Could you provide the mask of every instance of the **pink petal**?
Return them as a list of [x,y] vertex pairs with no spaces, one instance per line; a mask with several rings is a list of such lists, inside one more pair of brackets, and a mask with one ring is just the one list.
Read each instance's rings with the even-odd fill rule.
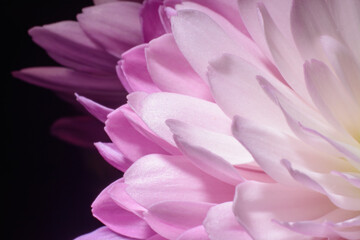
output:
[[110,164],[114,167],[123,172],[124,172],[131,166],[132,162],[125,158],[113,143],[106,143],[98,142],[93,144],[95,145],[95,146],[103,158]]
[[248,240],[252,240],[252,239],[241,226],[238,222],[232,210],[232,202],[227,202],[215,206],[211,208],[208,212],[205,220],[204,221],[204,226],[211,240],[234,239]]
[[146,42],[148,42],[166,33],[165,32],[165,31],[160,18],[159,11],[159,7],[163,4],[163,0],[145,0],[143,4],[142,8],[140,12],[140,16],[142,25],[142,30],[145,43]]
[[122,83],[126,88],[129,92],[138,91],[142,91],[150,93],[160,91],[151,78],[148,71],[147,66],[145,55],[145,49],[146,45],[142,44],[144,45],[139,45],[129,50],[122,55],[122,60],[119,61],[119,65],[117,67],[117,71],[120,79]]
[[145,50],[147,62],[147,68],[151,77],[156,85],[163,91],[183,94],[200,98],[207,100],[211,100],[212,98],[207,85],[205,83],[191,67],[179,50],[171,34],[166,34],[150,42]]
[[170,239],[175,239],[180,236],[184,232],[195,227],[201,225],[204,219],[209,208],[213,206],[213,204],[197,202],[181,201],[166,201],[151,206],[148,211],[144,216],[144,218],[151,227],[153,229],[158,233],[164,237]]
[[233,186],[224,183],[206,174],[193,166],[191,162],[183,156],[170,156],[153,154],[145,156],[134,163],[127,171],[124,176],[125,182],[128,186],[126,190],[131,197],[143,206],[147,208],[156,203],[164,201],[189,201],[202,202],[217,203],[227,201],[232,199],[234,190]]
[[156,93],[146,96],[142,93],[133,93],[128,96],[129,104],[153,132],[172,145],[175,146],[171,131],[168,128],[165,122],[168,119],[178,119],[186,123],[202,127],[208,130],[226,134],[230,134],[230,120],[223,113],[216,104],[196,98],[172,93]]
[[231,137],[221,134],[219,134],[186,124],[180,121],[172,120],[165,121],[174,135],[174,139],[177,145],[180,149],[197,167],[210,175],[215,177],[222,181],[236,185],[244,180],[243,179],[237,170],[231,165],[238,164],[254,161],[250,155],[241,145],[241,144]]
[[334,209],[334,206],[328,201],[326,197],[320,194],[301,188],[288,187],[280,184],[270,184],[248,181],[241,184],[237,187],[234,201],[233,210],[236,217],[239,222],[246,230],[253,239],[276,239],[281,240],[296,239],[303,240],[309,238],[298,234],[280,226],[273,222],[273,220],[286,221],[293,221],[312,220],[320,217]]
[[94,73],[94,72],[112,74],[115,72],[113,67],[116,59],[92,42],[82,30],[77,22],[71,21],[64,21],[40,27],[35,27],[29,30],[29,33],[32,37],[34,42],[35,42],[47,51],[50,55],[52,57],[62,65],[82,71]]
[[113,111],[113,109],[108,108],[97,103],[85,97],[79,95],[75,93],[76,98],[78,102],[82,104],[86,110],[100,121],[104,123],[107,119],[107,115]]
[[210,240],[207,233],[206,232],[203,226],[201,225],[188,230],[181,234],[177,239],[178,240],[194,240],[192,239],[201,240]]
[[108,52],[117,57],[120,57],[122,53],[132,47],[142,43],[142,38],[140,22],[138,17],[141,6],[141,4],[133,2],[121,2],[114,2],[106,4],[103,4],[83,9],[83,13],[78,15],[77,18],[81,27],[89,36],[92,40],[102,47]]
[[[59,119],[52,125],[51,129],[51,133],[55,136],[59,138],[72,144],[84,147],[93,147],[93,142],[102,141],[109,141],[108,137],[104,133],[103,129],[103,125],[97,120],[92,117],[86,116],[78,116],[76,117],[66,117]],[[89,131],[90,128],[93,131]]]
[[134,214],[118,206],[110,196],[108,192],[112,185],[103,190],[97,198],[92,205],[92,209],[93,215],[97,218],[103,223],[110,229],[116,233],[130,237],[137,238],[146,238],[152,236],[154,233],[144,220],[143,220]]
[[103,239],[110,240],[131,240],[132,238],[125,237],[117,234],[106,227],[101,227],[89,233],[76,238],[73,240],[105,240]]
[[124,114],[125,105],[112,112],[108,117],[108,119],[105,124],[105,130],[108,135],[112,141],[123,155],[127,158],[133,162],[142,157],[143,156],[153,153],[166,153],[163,149],[153,142],[145,137],[135,129],[133,127],[128,121]]

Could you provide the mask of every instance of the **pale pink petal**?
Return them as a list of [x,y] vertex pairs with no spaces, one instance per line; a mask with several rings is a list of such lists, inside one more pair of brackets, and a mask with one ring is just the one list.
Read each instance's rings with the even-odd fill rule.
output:
[[[106,135],[103,130],[103,124],[96,119],[90,116],[77,116],[75,117],[66,117],[59,119],[52,125],[51,129],[51,133],[55,136],[59,138],[72,144],[84,147],[93,147],[93,142],[102,141],[110,141]],[[89,131],[90,128],[93,131]]]
[[170,156],[153,154],[144,157],[135,162],[127,171],[124,176],[125,182],[128,186],[126,190],[131,197],[143,206],[147,208],[156,203],[163,201],[189,201],[202,202],[217,203],[232,200],[234,191],[233,186],[224,183],[206,174],[196,167],[184,156]]
[[116,144],[110,143],[106,143],[98,142],[93,144],[95,145],[95,146],[103,158],[110,164],[114,167],[123,172],[124,172],[131,166],[132,162],[124,157],[123,155],[115,145]]
[[128,96],[129,104],[153,132],[169,143],[175,146],[171,131],[170,131],[165,122],[168,119],[178,119],[186,123],[201,127],[208,130],[226,134],[230,134],[230,119],[226,117],[217,105],[213,103],[193,97],[171,93],[163,93],[156,93],[146,96],[142,93],[133,93]]
[[92,209],[93,215],[97,218],[103,223],[110,229],[115,232],[129,237],[138,238],[146,238],[152,236],[154,233],[144,220],[140,218],[134,214],[122,208],[118,205],[114,201],[110,196],[108,192],[112,185],[104,189],[96,199],[92,205]]
[[302,97],[306,100],[310,100],[306,87],[303,74],[303,70],[302,65],[303,61],[297,50],[294,42],[290,39],[285,37],[275,24],[264,4],[259,4],[259,9],[261,16],[263,26],[267,44],[268,44],[269,48],[277,67],[288,84]]
[[345,180],[337,176],[330,174],[324,174],[313,172],[301,167],[298,169],[293,167],[291,163],[287,160],[283,159],[282,163],[289,172],[292,177],[297,181],[301,183],[305,186],[313,190],[321,193],[327,196],[334,204],[340,208],[348,210],[359,211],[360,209],[360,190],[356,188],[350,184]]
[[320,37],[324,35],[328,35],[333,37],[336,39],[340,39],[338,30],[329,10],[327,3],[327,1],[321,0],[317,1],[307,0],[293,0],[291,12],[291,27],[294,38],[298,49],[304,60],[308,60],[314,58],[319,60],[323,60],[323,55],[321,51]]
[[[344,164],[338,161],[337,157],[318,150],[315,146],[308,145],[298,139],[271,128],[260,126],[240,117],[235,117],[233,124],[233,134],[236,139],[239,140],[252,155],[254,159],[267,174],[278,182],[287,185],[298,185],[284,168],[281,163],[281,159],[288,159],[297,164],[305,166],[313,171],[327,173],[335,169],[341,169],[345,171],[349,170],[349,164]],[[318,159],[315,163],[312,159]]]
[[252,240],[252,239],[237,221],[232,209],[233,202],[227,202],[215,206],[211,208],[208,212],[205,220],[204,221],[204,225],[205,229],[208,234],[210,239],[212,240],[235,239],[248,240]]
[[270,126],[274,126],[284,131],[288,128],[285,118],[282,116],[281,111],[274,103],[270,101],[268,97],[262,90],[256,79],[256,75],[263,75],[268,77],[273,83],[282,84],[272,76],[239,57],[230,54],[226,54],[211,62],[209,68],[208,77],[213,95],[216,102],[229,117],[232,117],[236,115],[245,116],[250,119]]
[[203,226],[201,225],[188,230],[181,234],[176,240],[194,240],[192,239],[201,240],[210,240],[207,233],[206,232]]
[[69,67],[82,71],[94,73],[101,73],[114,74],[114,69],[113,67],[116,59],[92,42],[82,30],[77,22],[71,21],[64,21],[40,27],[35,27],[29,30],[29,33],[34,41],[48,52],[50,56],[63,65]]
[[360,31],[358,31],[358,27],[360,24],[360,2],[356,0],[346,0],[342,1],[333,0],[329,1],[330,7],[330,11],[332,15],[337,26],[337,30],[340,31],[343,38],[346,42],[348,46],[355,54],[354,54],[357,59],[358,63],[360,63],[360,47],[358,43],[360,42]]
[[135,129],[146,138],[155,143],[162,148],[167,152],[171,153],[173,155],[179,155],[180,153],[176,146],[174,146],[169,143],[161,138],[152,131],[143,121],[128,105],[124,105],[123,112],[126,118],[132,126]]
[[123,2],[114,2],[106,4],[103,4],[83,9],[83,13],[78,15],[77,18],[81,27],[88,35],[91,39],[110,53],[119,58],[123,52],[132,47],[141,43],[142,43],[142,38],[140,22],[138,17],[141,6],[141,4],[133,2]]
[[337,75],[342,82],[343,85],[349,93],[349,97],[353,97],[358,103],[360,100],[359,92],[360,90],[360,84],[358,80],[360,77],[360,63],[357,63],[354,57],[352,50],[348,48],[338,40],[330,36],[322,36],[320,40],[325,53],[327,57],[329,62],[335,71]]
[[174,139],[177,145],[184,154],[188,156],[191,161],[200,169],[222,181],[236,185],[244,180],[243,179],[237,170],[232,165],[245,163],[254,161],[251,156],[233,137],[208,131],[201,128],[195,127],[176,120],[167,120],[166,122],[170,129],[174,135]]
[[263,24],[258,11],[258,3],[261,2],[265,5],[278,28],[287,36],[291,35],[290,28],[290,23],[289,21],[290,17],[291,1],[285,0],[259,1],[247,0],[238,0],[238,8],[240,12],[240,15],[246,27],[252,38],[267,56],[271,59],[271,55],[268,48],[265,37],[263,29]]
[[142,26],[142,30],[144,41],[144,42],[148,42],[155,38],[159,37],[164,34],[165,34],[165,30],[162,24],[159,13],[159,9],[163,2],[162,0],[145,0],[142,6],[142,8],[140,12],[140,17]]
[[148,45],[143,44],[135,47],[129,50],[122,55],[122,60],[119,61],[117,68],[118,75],[122,83],[126,88],[128,92],[139,91],[147,92],[149,93],[156,92],[160,91],[153,81],[148,71],[147,66],[145,55],[145,47]]
[[151,206],[145,214],[144,218],[151,228],[159,234],[166,238],[171,239],[175,239],[180,236],[184,232],[195,227],[201,225],[208,211],[214,204],[197,202],[183,201],[167,201],[158,203]]
[[171,17],[172,24],[172,28],[175,40],[179,48],[196,72],[205,80],[208,64],[209,61],[226,53],[231,53],[246,59],[257,66],[263,67],[264,64],[261,61],[262,55],[253,42],[245,36],[242,37],[241,42],[238,38],[237,41],[230,38],[218,24],[205,14],[201,12],[193,10],[181,10],[177,12],[177,16]]
[[87,98],[79,95],[76,93],[75,92],[76,100],[83,105],[86,110],[100,121],[104,123],[107,119],[107,115],[113,111],[113,109],[109,108],[106,107]]
[[119,235],[109,229],[110,228],[105,227],[101,227],[91,232],[76,238],[73,240],[131,240],[134,238],[130,238]]
[[276,224],[273,220],[282,221],[294,221],[311,220],[316,219],[333,210],[334,206],[328,201],[326,197],[315,192],[300,188],[287,187],[279,184],[269,184],[249,181],[238,185],[234,201],[233,210],[236,217],[239,222],[246,230],[253,239],[275,239],[279,240],[298,239],[300,240],[311,239],[310,237],[298,234]]
[[153,153],[166,153],[162,148],[145,137],[135,129],[132,126],[128,121],[124,114],[124,106],[112,112],[108,117],[108,119],[105,124],[105,130],[108,135],[112,141],[123,155],[127,158],[133,162],[145,155]]
[[340,123],[344,127],[350,132],[352,132],[360,121],[360,111],[357,107],[357,104],[351,96],[351,92],[348,91],[339,80],[324,63],[316,60],[312,60],[305,63],[304,68],[305,74],[305,78],[309,92],[315,104],[328,121],[336,126]]
[[349,173],[344,172],[334,171],[331,173],[342,177],[345,179],[354,186],[358,188],[360,188],[360,175],[359,173],[355,173],[347,172]]
[[237,7],[237,1],[235,0],[225,0],[209,1],[197,0],[193,0],[190,2],[194,2],[202,5],[208,8],[222,16],[226,19],[235,27],[241,32],[246,35],[249,36],[248,31],[245,27],[243,22],[240,16],[239,15]]
[[163,91],[184,94],[208,100],[212,100],[211,94],[206,84],[192,68],[181,53],[176,44],[172,35],[171,34],[167,34],[151,41],[148,45],[145,50],[147,62],[147,68],[151,77],[156,85]]

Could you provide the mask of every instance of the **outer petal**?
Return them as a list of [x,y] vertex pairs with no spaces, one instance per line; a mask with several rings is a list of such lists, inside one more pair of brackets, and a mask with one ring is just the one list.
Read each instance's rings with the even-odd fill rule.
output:
[[161,90],[156,86],[148,72],[146,60],[145,55],[145,49],[146,45],[144,43],[143,45],[139,45],[129,50],[122,55],[122,60],[119,61],[117,68],[118,75],[123,85],[124,85],[128,92],[138,91],[149,92],[147,93],[157,92]]
[[162,0],[145,0],[142,6],[142,8],[140,12],[141,21],[142,25],[142,30],[144,41],[147,42],[151,41],[153,39],[165,34],[165,30],[162,24],[159,13],[159,9],[163,2]]
[[47,25],[40,27],[35,27],[29,30],[29,34],[32,36],[34,42],[35,42],[47,51],[50,55],[52,57],[62,65],[82,71],[90,72],[109,73],[113,74],[114,70],[113,66],[116,59],[91,41],[82,30],[77,22],[71,21],[65,21]]
[[146,222],[134,214],[122,208],[116,204],[108,192],[112,185],[103,190],[97,198],[92,205],[92,209],[93,215],[97,218],[113,231],[120,234],[131,237],[136,238],[146,238],[151,236],[155,233],[149,227]]
[[110,240],[131,240],[132,238],[125,237],[117,234],[106,227],[101,227],[89,233],[76,238],[76,239],[73,240],[105,240],[103,239]]
[[[109,141],[108,137],[104,133],[103,128],[103,124],[96,119],[90,116],[79,116],[75,117],[66,117],[59,119],[52,125],[51,129],[51,133],[55,136],[59,138],[72,144],[84,147],[93,147],[93,143],[99,141]],[[89,131],[90,128],[93,131]]]
[[86,110],[100,121],[103,122],[105,122],[107,118],[107,115],[113,111],[113,109],[108,108],[97,103],[85,97],[81,96],[76,93],[75,94],[77,101],[81,103],[86,109]]
[[241,226],[237,221],[234,214],[232,210],[232,202],[226,202],[228,203],[223,203],[215,206],[210,209],[204,221],[204,225],[205,229],[208,234],[210,239],[212,240],[235,239],[248,240],[252,240],[252,239]]
[[110,164],[114,167],[123,172],[124,172],[129,168],[132,163],[132,162],[124,157],[113,143],[106,143],[98,142],[94,144],[97,149],[103,158]]
[[178,48],[171,34],[167,34],[151,41],[145,50],[147,62],[147,66],[150,75],[154,82],[162,91],[178,93],[192,96],[208,100],[212,99],[210,91],[205,83],[191,67]]
[[287,187],[279,184],[267,184],[248,181],[241,184],[237,187],[233,208],[234,213],[240,223],[246,230],[253,239],[276,239],[280,240],[295,239],[310,239],[310,237],[298,234],[287,229],[281,227],[271,220],[298,221],[316,219],[334,209],[334,206],[328,201],[326,197],[320,194],[300,188]]
[[112,3],[104,4],[83,9],[83,14],[79,14],[77,17],[81,27],[91,38],[94,41],[110,53],[119,58],[123,52],[132,47],[143,42],[142,41],[141,27],[138,15],[140,10],[141,4],[133,2],[114,2]]
[[199,126],[211,131],[218,132],[226,134],[230,134],[230,120],[223,113],[216,104],[196,98],[172,93],[165,93],[155,93],[147,96],[142,93],[133,93],[128,96],[129,104],[153,132],[174,146],[175,146],[171,131],[168,128],[164,122],[168,119],[177,119],[195,126]]
[[153,153],[166,153],[163,149],[153,142],[145,137],[135,129],[133,127],[128,121],[124,114],[125,105],[114,111],[108,116],[108,120],[106,122],[105,130],[108,135],[112,141],[117,147],[124,156],[130,160],[134,162],[141,157]]
[[158,233],[166,238],[171,239],[175,239],[179,236],[184,232],[188,230],[197,226],[201,225],[204,219],[209,208],[213,206],[213,204],[197,202],[183,201],[168,201],[166,202],[162,202],[151,206],[148,211],[144,216],[144,218],[151,227],[153,229]]
[[202,202],[217,203],[227,201],[233,197],[234,186],[226,184],[206,174],[192,165],[184,156],[177,156],[155,155],[146,156],[140,159],[133,164],[124,175],[125,183],[129,185],[126,190],[131,197],[143,206],[147,208],[156,203],[163,201],[187,201],[190,199],[196,202]]

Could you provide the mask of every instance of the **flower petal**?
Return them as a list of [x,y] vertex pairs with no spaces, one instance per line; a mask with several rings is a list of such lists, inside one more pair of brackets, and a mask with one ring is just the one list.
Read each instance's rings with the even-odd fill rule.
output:
[[215,206],[211,208],[208,212],[205,220],[204,221],[204,226],[211,240],[233,239],[250,240],[252,239],[241,226],[238,222],[232,210],[232,202],[227,202]]
[[108,52],[117,57],[120,57],[123,52],[132,47],[141,43],[142,41],[141,27],[138,15],[141,7],[141,4],[133,2],[121,2],[115,2],[84,8],[83,13],[78,15],[77,18],[81,27],[88,35],[92,40],[102,47]]
[[95,146],[103,158],[110,164],[114,167],[123,172],[124,172],[131,166],[132,162],[125,158],[116,147],[113,143],[106,143],[98,142],[93,144],[95,145]]
[[76,93],[75,92],[76,100],[83,105],[85,109],[100,121],[104,123],[107,119],[107,115],[113,111],[113,109],[108,108],[97,103],[85,97],[81,96]]
[[127,171],[124,176],[125,182],[128,186],[126,190],[131,197],[140,204],[147,208],[156,203],[164,201],[186,201],[190,200],[197,202],[219,203],[233,198],[233,186],[224,183],[206,174],[199,169],[194,167],[190,161],[183,156],[170,156],[153,154],[145,156],[134,163]]
[[76,238],[73,240],[99,240],[103,239],[110,240],[131,240],[131,238],[125,237],[117,234],[106,227],[101,227],[91,232]]

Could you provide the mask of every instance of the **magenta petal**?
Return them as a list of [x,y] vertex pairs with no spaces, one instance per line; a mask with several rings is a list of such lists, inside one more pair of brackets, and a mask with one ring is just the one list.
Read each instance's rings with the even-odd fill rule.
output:
[[117,92],[121,92],[122,87],[115,75],[97,75],[79,72],[67,68],[59,67],[36,67],[32,68],[27,68],[13,73],[15,77],[19,78],[27,82],[56,91],[73,92],[71,93],[77,92],[80,94],[87,93],[91,93],[106,92],[110,94],[114,94]]
[[117,240],[131,240],[134,238],[130,238],[122,236],[121,236],[110,230],[109,228],[105,227],[101,227],[91,232],[76,238],[75,240]]
[[92,42],[81,29],[78,23],[73,21],[65,21],[47,25],[40,27],[35,27],[29,30],[29,33],[32,37],[34,41],[48,52],[50,56],[63,65],[69,67],[82,71],[89,72],[110,73],[114,73],[114,63],[116,63],[116,59]]
[[82,104],[88,111],[90,113],[95,117],[102,122],[105,122],[107,119],[107,115],[113,111],[113,109],[108,108],[97,103],[85,97],[79,95],[75,93],[76,98],[78,102]]
[[149,42],[151,40],[160,36],[165,33],[165,31],[160,18],[159,11],[159,7],[163,4],[163,0],[145,0],[142,8],[140,14],[142,26],[142,30],[144,39],[145,42]]
[[166,201],[151,206],[148,211],[144,216],[144,218],[151,227],[153,229],[158,233],[163,236],[169,239],[174,239],[176,238],[185,231],[195,227],[201,225],[204,219],[209,208],[213,206],[213,204],[197,202],[179,201]]
[[[62,118],[58,120],[52,125],[51,129],[51,133],[55,136],[59,138],[72,144],[84,147],[93,147],[93,142],[102,141],[109,141],[108,137],[104,133],[103,129],[103,125],[97,120],[92,117],[86,116],[79,116],[73,117]],[[90,128],[93,131],[89,131]]]
[[126,159],[120,152],[113,143],[106,143],[98,142],[94,144],[97,149],[103,158],[110,164],[114,167],[123,172],[124,172],[131,166],[132,162]]
[[146,45],[142,44],[144,45],[139,45],[129,50],[122,55],[122,60],[117,64],[119,64],[116,68],[119,77],[121,81],[126,88],[130,92],[137,91],[141,91],[151,93],[160,91],[151,78],[148,71],[145,56],[145,50]]
[[141,4],[133,2],[111,2],[113,3],[103,4],[83,9],[83,14],[79,14],[77,17],[81,27],[91,38],[95,42],[107,51],[117,57],[120,57],[123,52],[132,47],[142,43],[142,37],[140,23],[138,15],[140,10]]
[[124,209],[115,203],[113,199],[110,196],[108,192],[112,185],[103,190],[100,194],[96,199],[92,205],[92,209],[93,215],[97,218],[113,231],[120,234],[130,237],[143,239],[154,235],[154,233],[149,227],[146,222],[131,212]]

